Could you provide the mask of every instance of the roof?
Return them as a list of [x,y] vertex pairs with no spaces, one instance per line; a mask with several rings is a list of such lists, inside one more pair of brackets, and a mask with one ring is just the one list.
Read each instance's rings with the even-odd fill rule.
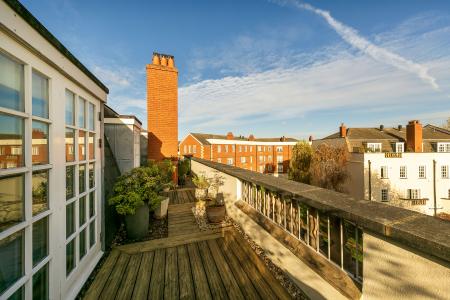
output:
[[[227,139],[226,135],[209,134],[201,133],[189,133],[193,136],[202,144],[204,145],[208,145],[211,143],[207,140],[209,139]],[[256,138],[252,141],[257,142],[281,142],[281,137],[277,137],[279,138]],[[231,140],[240,141],[249,141],[249,139],[245,137],[241,136],[236,136]],[[299,140],[292,138],[285,138],[285,142],[296,142]]]
[[[317,146],[322,143],[326,143],[332,145],[344,145],[346,142],[350,152],[355,152],[357,148],[364,147],[364,143],[382,143],[382,152],[388,152],[395,151],[392,147],[392,143],[399,142],[406,142],[406,129],[404,126],[400,129],[398,128],[385,128],[381,131],[380,128],[348,128],[347,131],[346,138],[341,138],[339,131],[320,140],[313,141],[313,145]],[[432,152],[433,147],[432,143],[439,142],[450,142],[450,131],[427,123],[422,132],[424,147],[424,152]]]
[[3,0],[9,6],[20,16],[33,28],[71,62],[100,87],[105,93],[109,94],[109,89],[92,73],[51,33],[17,0]]
[[142,123],[135,115],[121,114],[118,113],[113,109],[109,106],[105,104],[104,115],[105,118],[120,118],[133,119],[137,121],[141,126],[142,124]]

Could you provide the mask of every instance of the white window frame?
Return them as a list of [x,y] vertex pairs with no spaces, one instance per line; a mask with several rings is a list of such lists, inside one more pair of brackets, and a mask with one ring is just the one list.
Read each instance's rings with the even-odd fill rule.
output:
[[424,165],[420,165],[418,168],[418,178],[421,179],[426,179],[426,166]]
[[221,145],[217,145],[217,152],[220,153],[221,153]]
[[193,145],[193,152],[194,154],[197,153],[196,145]]
[[276,151],[277,152],[283,152],[283,147],[281,146],[277,146]]
[[437,152],[450,152],[450,142],[438,142],[437,145]]
[[383,188],[382,190],[381,188],[381,202],[389,202],[389,190],[387,188]]
[[283,163],[278,163],[277,167],[278,173],[283,173]]
[[233,158],[227,158],[227,165],[233,165]]
[[241,157],[241,163],[246,163],[246,157],[242,156],[244,157]]
[[380,143],[367,143],[367,152],[371,152],[376,153],[381,152],[382,148],[382,144]]
[[421,199],[421,193],[420,189],[407,189],[407,197],[405,198],[413,200]]
[[407,179],[407,166],[400,166],[399,171],[399,175],[400,179]]
[[388,179],[389,177],[388,166],[381,166],[380,169],[380,178],[383,179]]
[[441,168],[441,178],[444,179],[448,179],[449,177],[449,166],[447,165],[442,165]]
[[398,142],[394,145],[396,145],[395,152],[399,153],[403,153],[404,151],[404,143],[402,142]]

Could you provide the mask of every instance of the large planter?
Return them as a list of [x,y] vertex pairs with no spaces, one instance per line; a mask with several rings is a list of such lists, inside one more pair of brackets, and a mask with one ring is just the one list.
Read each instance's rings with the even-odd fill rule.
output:
[[219,223],[223,221],[225,219],[226,211],[225,205],[220,205],[222,206],[207,206],[206,208],[206,212],[208,220],[211,223]]
[[207,194],[208,190],[206,189],[200,188],[196,188],[195,191],[195,198],[199,200],[204,200],[207,196]]
[[125,223],[128,239],[140,239],[144,237],[148,234],[149,222],[149,208],[147,203],[137,208],[134,215],[125,215]]
[[164,218],[167,214],[168,207],[169,201],[169,197],[166,197],[164,196],[162,201],[160,202],[159,206],[155,209],[154,214],[154,215],[156,219],[160,219]]

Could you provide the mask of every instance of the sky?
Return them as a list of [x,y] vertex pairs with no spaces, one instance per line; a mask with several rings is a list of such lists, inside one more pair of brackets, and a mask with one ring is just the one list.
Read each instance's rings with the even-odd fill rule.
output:
[[450,116],[450,1],[421,0],[375,1],[315,1],[303,2],[291,0],[153,1],[21,0],[23,4],[84,64],[109,88],[108,105],[121,114],[135,114],[147,129],[146,106],[145,66],[150,63],[153,51],[174,55],[179,74],[179,139],[191,132],[225,134],[230,131],[237,135],[264,137],[288,136],[298,138],[320,138],[336,132],[341,122],[350,127],[396,126],[418,118],[424,124],[443,125]]

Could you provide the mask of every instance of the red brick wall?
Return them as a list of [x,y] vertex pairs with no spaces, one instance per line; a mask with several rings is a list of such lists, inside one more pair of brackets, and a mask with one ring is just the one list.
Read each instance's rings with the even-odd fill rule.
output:
[[[198,158],[202,158],[209,159],[209,154],[208,152],[208,157],[202,157],[202,145],[195,138],[190,135],[189,135],[179,144],[180,154],[181,156],[186,155],[191,155]],[[204,146],[203,153],[205,154],[206,149]],[[196,146],[196,150],[194,154],[194,150],[194,145]],[[189,147],[190,149],[192,151],[189,151]]]
[[148,122],[148,158],[158,160],[171,157],[177,157],[178,153],[178,81],[178,72],[176,68],[167,66],[149,64],[146,69],[147,71],[147,100]]

